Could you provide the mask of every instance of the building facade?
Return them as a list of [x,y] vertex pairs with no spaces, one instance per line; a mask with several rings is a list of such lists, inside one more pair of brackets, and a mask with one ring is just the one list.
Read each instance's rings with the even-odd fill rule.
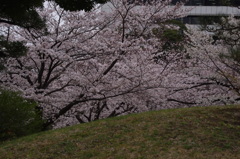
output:
[[[186,24],[199,24],[201,23],[201,19],[206,19],[206,17],[228,16],[233,15],[239,17],[240,17],[240,0],[171,0],[173,5],[177,3],[178,2],[183,2],[185,1],[185,6],[186,8],[190,8],[192,9],[187,16],[181,19],[182,22]],[[146,3],[151,3],[151,1],[159,1],[157,0],[129,0],[129,3],[137,2]],[[103,10],[108,11],[109,10],[108,3],[102,7]]]
[[[190,7],[194,8],[190,11],[188,16],[183,18],[182,19],[183,22],[187,24],[197,24],[201,23],[201,19],[205,19],[211,17],[224,16],[228,16],[233,15],[239,17],[240,17],[240,0],[189,0],[185,3],[185,7]],[[181,0],[173,0],[172,3],[175,4]]]
[[[185,5],[194,6],[224,6],[228,5],[229,7],[229,5],[232,6],[240,6],[240,0],[188,0],[188,1],[186,0],[186,1]],[[181,0],[172,0],[173,5],[174,4],[180,1]]]

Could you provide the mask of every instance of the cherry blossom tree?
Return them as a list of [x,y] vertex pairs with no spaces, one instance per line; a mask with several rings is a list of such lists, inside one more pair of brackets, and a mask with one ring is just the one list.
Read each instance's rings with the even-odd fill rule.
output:
[[[174,48],[164,52],[164,46],[166,42],[160,34],[156,34],[156,30],[160,33],[167,29],[178,29],[178,26],[170,24],[165,22],[172,19],[176,19],[185,15],[187,11],[182,8],[182,4],[179,3],[174,6],[170,6],[170,0],[158,1],[154,1],[150,4],[130,3],[126,0],[110,1],[110,11],[102,11],[97,8],[90,12],[69,12],[62,9],[53,2],[49,3],[39,14],[46,20],[47,30],[38,31],[34,30],[27,30],[11,26],[9,38],[24,41],[28,48],[28,52],[26,56],[17,58],[11,58],[6,61],[7,70],[1,73],[1,81],[3,86],[22,92],[24,97],[32,99],[39,103],[38,109],[42,110],[43,116],[46,120],[45,127],[52,126],[55,128],[94,120],[134,112],[143,111],[149,109],[146,103],[157,98],[164,98],[161,94],[151,95],[156,91],[161,92],[161,89],[165,89],[162,84],[163,78],[167,76],[168,72],[180,62],[179,58],[185,54]],[[154,60],[156,56],[165,58],[159,58],[158,63]]]
[[235,16],[231,16],[226,18],[226,17],[221,19],[220,23],[214,24],[217,26],[214,28],[208,28],[208,31],[210,31],[214,33],[214,44],[218,44],[220,43],[225,49],[220,52],[219,55],[219,60],[221,64],[215,63],[215,66],[218,72],[224,80],[227,86],[233,90],[239,95],[240,95],[240,86],[239,79],[240,53],[240,30],[239,28],[240,24],[240,20],[234,17]]
[[[172,91],[169,92],[168,101],[174,105],[175,103],[179,104],[192,106],[193,105],[217,105],[234,104],[239,103],[239,65],[238,56],[239,38],[239,20],[232,17],[228,17],[228,22],[226,21],[220,26],[216,24],[213,26],[209,26],[208,31],[203,31],[198,28],[194,27],[189,27],[188,33],[188,37],[190,37],[191,45],[187,50],[189,57],[185,59],[186,67],[180,72],[175,72],[176,76],[174,83],[171,81],[168,85],[173,87]],[[174,84],[175,83],[178,83],[178,85]]]
[[[11,58],[6,61],[6,70],[0,74],[1,86],[10,88],[21,92],[25,98],[32,99],[38,102],[44,119],[46,119],[45,128],[50,126],[56,128],[74,124],[87,122],[99,119],[148,110],[193,106],[200,105],[204,106],[211,105],[235,103],[239,102],[239,57],[237,52],[229,52],[229,50],[237,51],[239,46],[239,21],[231,17],[226,25],[235,26],[230,29],[221,29],[222,33],[216,34],[184,26],[173,20],[186,15],[188,10],[184,10],[181,3],[170,5],[170,0],[144,2],[124,0],[112,0],[102,9],[100,5],[90,12],[69,12],[60,8],[57,4],[51,2],[47,4],[43,10],[39,11],[39,15],[46,20],[47,30],[30,30],[6,25],[2,25],[2,34],[10,39],[24,42],[28,49],[27,55],[23,57]],[[229,37],[234,44],[230,43]]]

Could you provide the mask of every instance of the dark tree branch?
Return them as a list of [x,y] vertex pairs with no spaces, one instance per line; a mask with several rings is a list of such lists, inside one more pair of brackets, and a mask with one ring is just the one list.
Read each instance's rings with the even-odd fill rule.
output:
[[115,59],[105,71],[104,71],[103,75],[105,75],[113,68],[116,63],[117,63],[118,59]]
[[191,105],[198,104],[194,102],[190,102],[182,101],[178,100],[169,98],[168,100],[167,98],[167,101],[181,103],[182,104]]

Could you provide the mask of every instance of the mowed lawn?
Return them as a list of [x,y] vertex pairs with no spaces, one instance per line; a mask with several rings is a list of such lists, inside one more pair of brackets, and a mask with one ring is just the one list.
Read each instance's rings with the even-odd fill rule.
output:
[[240,159],[240,106],[215,106],[211,107],[201,107],[178,109],[173,109],[149,112],[124,116],[106,119],[56,130],[48,131],[6,142],[0,143],[0,159],[132,159],[202,159]]

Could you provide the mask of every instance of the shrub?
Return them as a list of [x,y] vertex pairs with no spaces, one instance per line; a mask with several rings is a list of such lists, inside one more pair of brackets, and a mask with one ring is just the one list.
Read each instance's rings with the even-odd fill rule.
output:
[[30,134],[41,131],[43,123],[40,112],[36,109],[37,104],[35,102],[27,100],[21,97],[19,93],[14,92],[1,89],[0,90],[0,141],[1,141]]

